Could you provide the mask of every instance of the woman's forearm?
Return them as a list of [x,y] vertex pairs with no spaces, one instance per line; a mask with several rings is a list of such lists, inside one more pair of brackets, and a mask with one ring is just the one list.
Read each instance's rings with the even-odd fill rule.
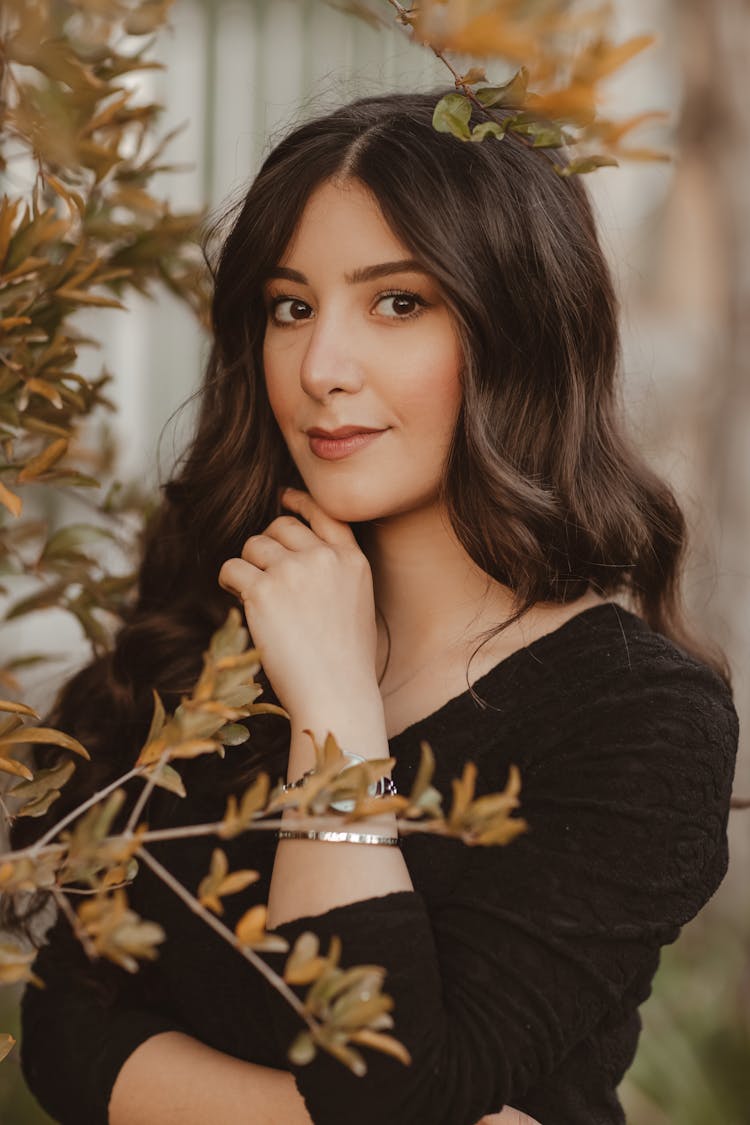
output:
[[[413,884],[399,848],[355,843],[323,843],[316,841],[287,840],[279,843],[273,868],[268,897],[267,927],[271,929],[302,916],[323,914],[328,910],[367,898],[381,896],[391,892],[413,890]],[[294,781],[314,763],[312,743],[303,730],[312,728],[318,741],[323,742],[328,730],[332,730],[342,750],[351,749],[368,759],[387,758],[390,754],[381,699],[376,689],[368,693],[363,690],[341,701],[325,704],[321,701],[303,716],[293,716],[288,776]],[[368,831],[388,836],[397,835],[395,817],[386,814],[363,824],[348,825],[355,831]]]
[[153,1036],[141,1044],[124,1062],[114,1086],[109,1107],[109,1125],[205,1125],[212,1120],[227,1125],[311,1125],[311,1120],[291,1073],[246,1062],[216,1050],[185,1034],[170,1031]]
[[[291,1073],[243,1061],[216,1050],[185,1034],[170,1031],[153,1036],[144,1042],[126,1059],[114,1085],[109,1107],[109,1125],[204,1125],[212,1120],[227,1125],[314,1125]],[[479,1125],[538,1125],[532,1119],[507,1106],[501,1113],[484,1117]]]

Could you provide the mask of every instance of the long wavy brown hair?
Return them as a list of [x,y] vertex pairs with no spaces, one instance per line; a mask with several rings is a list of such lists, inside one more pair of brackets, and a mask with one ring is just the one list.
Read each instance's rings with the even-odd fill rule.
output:
[[[147,532],[136,597],[110,653],[91,662],[65,685],[48,720],[81,740],[92,753],[45,818],[15,822],[13,846],[23,846],[98,787],[131,767],[149,726],[155,687],[171,709],[196,681],[206,643],[236,601],[217,585],[222,562],[240,554],[245,540],[281,514],[277,492],[284,483],[304,488],[267,401],[261,352],[266,320],[261,282],[280,261],[312,192],[327,179],[356,178],[372,192],[395,234],[438,280],[454,313],[463,348],[463,399],[441,485],[441,497],[459,541],[477,565],[513,592],[517,611],[488,635],[499,632],[538,601],[567,602],[593,588],[605,595],[619,594],[649,625],[730,680],[722,651],[688,631],[681,602],[681,578],[686,548],[686,522],[671,488],[650,469],[626,433],[618,380],[619,346],[617,302],[582,179],[558,175],[551,160],[515,135],[470,144],[433,129],[432,109],[449,87],[423,92],[365,97],[296,128],[271,151],[231,220],[218,256],[214,256],[213,340],[193,439],[164,487],[161,505]],[[182,774],[217,792],[233,787],[264,763],[283,771],[289,724],[275,716],[252,720],[250,748],[231,751],[232,763],[183,763]],[[51,749],[38,754],[38,764],[52,764],[60,753]],[[262,674],[266,698],[276,698]]]

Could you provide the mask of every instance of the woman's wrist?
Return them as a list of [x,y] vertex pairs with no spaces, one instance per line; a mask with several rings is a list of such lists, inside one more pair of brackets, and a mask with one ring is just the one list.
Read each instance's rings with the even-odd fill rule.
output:
[[311,731],[317,745],[322,747],[329,732],[334,736],[341,750],[369,759],[390,757],[382,699],[375,683],[373,688],[355,693],[344,687],[336,697],[328,699],[318,696],[308,703],[297,707],[291,712],[291,736],[287,780],[292,783],[316,764],[313,743],[306,731]]

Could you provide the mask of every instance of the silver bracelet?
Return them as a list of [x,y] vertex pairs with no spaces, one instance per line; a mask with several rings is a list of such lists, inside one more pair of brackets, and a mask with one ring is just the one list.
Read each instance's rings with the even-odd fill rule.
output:
[[326,842],[338,842],[357,843],[390,846],[399,846],[399,836],[385,836],[372,833],[365,833],[336,830],[294,830],[278,829],[278,840],[314,840]]
[[[392,779],[388,777],[383,777],[372,783],[368,788],[368,793],[371,797],[380,798],[397,794],[397,789]],[[294,782],[287,782],[281,786],[281,792],[286,793],[302,787],[306,779],[315,774],[317,770],[313,768],[308,770]],[[336,811],[343,812],[351,812],[355,806],[355,800],[346,798],[330,802],[330,807]],[[343,750],[343,755],[350,764],[365,764],[365,757]]]

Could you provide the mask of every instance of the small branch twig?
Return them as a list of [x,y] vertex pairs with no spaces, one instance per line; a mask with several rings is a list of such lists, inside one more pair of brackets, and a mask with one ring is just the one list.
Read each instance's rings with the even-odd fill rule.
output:
[[[215,822],[146,831],[140,838],[144,843],[159,842],[220,834],[223,822]],[[302,830],[310,828],[323,830],[349,828],[356,830],[358,824],[367,822],[368,817],[362,822],[351,822],[345,824],[343,818],[336,816],[294,817],[294,827]],[[446,835],[443,824],[433,820],[419,821],[396,817],[395,821],[400,835],[431,833],[437,835]],[[56,844],[35,851],[33,845],[28,848],[0,854],[0,862],[10,862],[29,856],[37,859],[40,853],[55,851]],[[277,819],[273,820],[267,819],[250,822],[242,831],[274,831],[282,827],[289,827],[289,820]],[[101,843],[115,843],[132,839],[132,832],[106,837]],[[114,783],[96,796],[104,796],[118,783]],[[61,825],[72,819],[69,815]]]
[[131,838],[133,834],[133,829],[140,814],[157,782],[158,776],[162,767],[167,761],[170,751],[170,747],[167,747],[162,754],[156,766],[149,776],[128,820],[124,833],[125,838]]
[[[448,68],[454,79],[454,85],[491,121],[496,120],[490,108],[482,104],[470,86],[462,81],[462,77],[446,57],[443,52],[430,43],[426,45],[441,62]],[[396,11],[398,22],[407,27],[411,26],[408,16],[412,13],[397,0],[387,0]],[[534,143],[520,133],[513,133],[517,140],[527,147],[532,148]]]
[[209,911],[165,868],[144,848],[139,848],[137,853],[162,881],[173,890],[188,907],[236,950],[265,977],[268,982],[288,1003],[314,1033],[317,1029],[318,1025],[308,1012],[302,1002],[281,977],[271,969],[263,959],[252,949],[241,944],[235,934],[214,915]]
[[52,893],[58,905],[65,915],[73,930],[75,936],[81,942],[86,953],[90,960],[96,960],[98,956],[94,945],[85,929],[81,927],[75,913],[67,900],[66,893],[57,887],[53,887]]
[[26,854],[33,859],[37,858],[46,844],[69,823],[109,793],[132,778],[141,774],[145,767],[137,766],[111,783],[103,789],[97,792],[84,802],[68,813],[63,819],[53,826],[37,841],[28,848],[18,852],[13,852],[1,858],[13,859]]

